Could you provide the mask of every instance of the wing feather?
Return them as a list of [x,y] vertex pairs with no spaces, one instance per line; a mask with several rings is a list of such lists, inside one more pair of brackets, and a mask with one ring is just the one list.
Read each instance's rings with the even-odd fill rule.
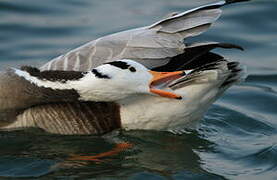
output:
[[106,36],[90,42],[80,47],[54,59],[41,67],[41,70],[73,70],[84,71],[89,70],[103,63],[126,58],[132,59],[137,61],[152,69],[160,65],[168,63],[172,57],[182,54],[186,49],[183,39],[189,37],[196,36],[206,31],[214,21],[218,19],[221,13],[220,7],[235,2],[246,1],[244,0],[230,0],[228,1],[223,1],[203,6],[177,14],[157,22],[149,26],[130,30]]

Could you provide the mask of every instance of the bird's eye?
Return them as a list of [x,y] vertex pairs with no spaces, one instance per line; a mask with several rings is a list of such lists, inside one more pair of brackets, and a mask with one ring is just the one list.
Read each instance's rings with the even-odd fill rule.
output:
[[92,69],[92,72],[96,77],[104,79],[112,79],[107,75],[103,74],[96,69]]
[[129,67],[129,70],[132,72],[136,72],[136,69],[133,67]]

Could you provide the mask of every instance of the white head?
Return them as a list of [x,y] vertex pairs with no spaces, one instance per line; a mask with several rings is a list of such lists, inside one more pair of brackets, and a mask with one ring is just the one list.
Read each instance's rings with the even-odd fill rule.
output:
[[104,64],[97,67],[88,72],[86,77],[84,77],[80,82],[80,84],[77,88],[79,93],[81,94],[82,100],[99,101],[115,101],[126,98],[129,96],[140,94],[149,94],[157,96],[157,95],[165,97],[177,99],[181,99],[181,97],[177,95],[172,92],[164,91],[159,88],[166,84],[166,81],[173,78],[174,79],[181,77],[183,72],[180,71],[176,72],[157,72],[151,71],[145,67],[143,65],[132,60],[128,60],[124,59]]
[[[170,90],[162,90],[166,85],[169,80],[173,80],[182,77],[183,73],[182,71],[174,72],[157,72],[151,71],[139,63],[129,60],[124,59],[104,64],[97,67],[87,72],[79,72],[79,73],[67,71],[52,71],[56,75],[54,81],[53,77],[48,79],[46,71],[38,72],[41,74],[34,76],[31,72],[15,69],[15,73],[39,87],[48,88],[55,90],[75,90],[80,95],[79,100],[88,101],[117,101],[134,95],[143,94],[148,94],[176,99],[181,99],[181,96],[175,94]],[[72,73],[78,77],[72,78],[67,79],[65,75]],[[59,75],[63,74],[62,77],[56,78]]]

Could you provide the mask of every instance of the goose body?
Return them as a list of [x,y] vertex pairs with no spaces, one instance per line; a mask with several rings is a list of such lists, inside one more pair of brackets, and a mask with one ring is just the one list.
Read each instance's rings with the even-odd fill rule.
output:
[[[28,127],[38,127],[52,133],[65,134],[102,134],[119,128],[130,129],[148,129],[165,130],[180,129],[194,126],[201,118],[211,104],[229,87],[242,79],[243,69],[238,63],[227,61],[224,57],[210,52],[214,48],[241,48],[235,45],[215,42],[195,43],[184,43],[183,39],[201,34],[207,30],[214,21],[218,19],[221,13],[220,7],[237,1],[220,1],[220,2],[193,9],[167,18],[152,25],[103,37],[93,41],[64,55],[54,59],[32,73],[30,69],[10,70],[1,74],[0,81],[0,107],[1,129],[10,129]],[[96,68],[104,63],[111,63],[119,59],[129,59],[150,70],[169,72],[182,70],[185,75],[181,77],[172,79],[159,88],[163,91],[168,91],[179,96],[183,99],[175,99],[156,96],[150,93],[129,94],[123,88],[120,92],[122,96],[129,95],[117,99],[101,96],[97,99],[92,99],[82,96],[82,85],[87,86],[89,82],[77,85],[78,80],[83,77],[83,73]],[[31,79],[37,74],[47,74],[50,80],[47,86]],[[71,87],[67,87],[62,81],[75,82],[76,88],[80,88],[77,92]],[[103,87],[98,90],[109,91],[114,90]],[[41,79],[43,84],[48,79]],[[55,84],[50,83],[54,78]],[[115,87],[115,84],[107,87]],[[27,78],[26,73],[30,75]],[[106,74],[99,74],[105,76]]]

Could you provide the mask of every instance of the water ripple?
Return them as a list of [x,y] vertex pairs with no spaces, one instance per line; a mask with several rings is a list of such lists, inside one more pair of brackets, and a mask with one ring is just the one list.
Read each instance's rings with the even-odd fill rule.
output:
[[[246,82],[227,91],[223,97],[212,106],[202,121],[198,130],[192,131],[187,130],[182,134],[172,134],[167,132],[145,131],[124,132],[117,137],[108,139],[100,137],[86,136],[69,137],[59,136],[52,136],[37,130],[9,132],[0,132],[0,177],[36,177],[41,176],[46,179],[66,178],[81,179],[176,179],[274,179],[276,175],[277,156],[276,152],[277,136],[277,77],[276,73],[277,67],[276,55],[277,41],[276,7],[277,0],[256,0],[235,5],[224,7],[223,15],[208,32],[194,39],[234,43],[243,46],[246,50],[245,52],[225,50],[215,50],[232,60],[238,60],[248,66],[249,75]],[[152,1],[144,0],[118,0],[116,3],[112,0],[99,1],[95,0],[51,0],[38,2],[33,0],[1,0],[0,5],[0,69],[7,67],[27,64],[38,66],[53,58],[100,36],[115,32],[145,25],[152,23],[171,12],[183,10],[207,3],[206,0],[195,1],[169,0]],[[99,164],[91,162],[70,162],[66,160],[72,154],[95,154],[107,151],[114,147],[114,143],[123,141],[133,143],[135,148],[110,158]]]

